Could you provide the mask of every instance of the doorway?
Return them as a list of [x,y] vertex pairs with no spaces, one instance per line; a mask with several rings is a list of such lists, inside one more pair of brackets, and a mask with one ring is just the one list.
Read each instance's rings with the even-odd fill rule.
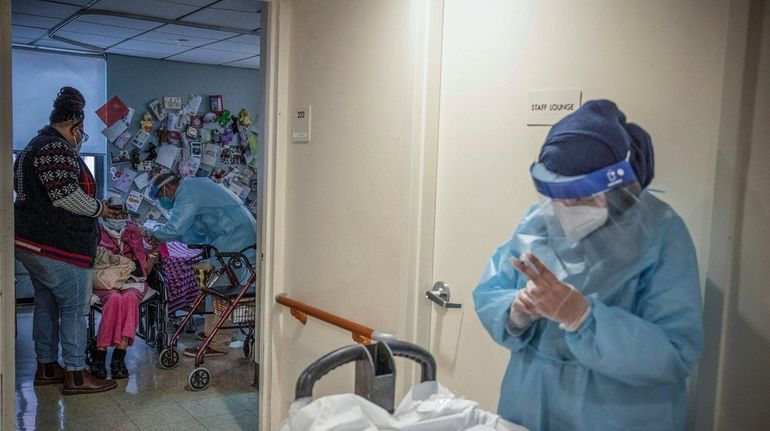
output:
[[[130,395],[135,390],[137,395],[142,395],[141,398],[148,401],[154,397],[161,401],[161,405],[170,400],[177,404],[182,410],[172,406],[171,413],[165,412],[163,416],[174,416],[174,410],[183,417],[182,411],[187,412],[199,424],[195,425],[191,420],[190,426],[199,426],[205,428],[221,427],[223,423],[219,420],[217,426],[209,419],[216,416],[216,409],[209,409],[211,414],[208,419],[202,416],[193,414],[196,410],[199,413],[203,412],[204,399],[208,399],[208,404],[214,404],[219,403],[224,410],[252,413],[251,417],[237,418],[231,425],[237,429],[252,429],[256,427],[257,419],[256,415],[258,402],[257,395],[249,395],[236,388],[233,382],[237,382],[247,389],[250,382],[256,380],[256,375],[250,370],[244,373],[235,372],[229,377],[222,375],[223,384],[219,386],[221,390],[217,390],[217,376],[214,374],[208,394],[223,395],[225,397],[217,401],[214,396],[206,396],[207,391],[195,392],[188,392],[182,397],[174,400],[174,396],[170,395],[169,391],[164,391],[162,385],[158,385],[157,375],[148,373],[149,369],[140,370],[142,364],[147,367],[153,367],[153,372],[157,371],[154,365],[158,357],[152,349],[148,349],[144,340],[137,338],[134,346],[128,352],[134,351],[134,355],[127,355],[129,368],[133,367],[135,371],[134,375],[135,379],[130,379],[123,387],[123,392]],[[169,95],[173,96],[177,94],[164,94],[167,92],[176,93],[184,99],[188,93],[180,94],[185,90],[165,90],[157,88],[150,88],[149,81],[160,81],[159,77],[163,74],[159,73],[162,61],[166,61],[171,64],[168,60],[179,61],[178,63],[173,63],[173,68],[179,73],[186,67],[192,67],[189,62],[195,60],[191,57],[185,59],[184,52],[180,52],[175,59],[169,58],[165,59],[157,58],[150,59],[146,58],[138,58],[131,56],[139,54],[143,51],[137,48],[134,53],[129,52],[132,48],[125,48],[127,50],[114,54],[106,53],[107,75],[106,93],[110,96],[122,94],[124,101],[128,105],[136,108],[136,115],[133,126],[137,129],[136,123],[148,109],[145,103],[150,101],[145,100],[131,101],[131,93],[137,93],[136,89],[141,88],[140,92],[147,93],[143,96],[147,99],[151,98],[146,94],[155,93],[153,97],[162,98]],[[19,428],[20,425],[27,426],[32,423],[42,426],[42,422],[32,422],[25,420],[19,421],[19,416],[9,414],[15,410],[13,401],[16,397],[18,408],[20,402],[28,412],[31,407],[32,401],[27,392],[17,390],[23,388],[25,383],[29,384],[30,372],[26,367],[23,371],[17,370],[14,383],[14,375],[9,368],[12,363],[8,359],[15,360],[19,364],[29,365],[30,358],[34,362],[34,355],[31,349],[29,329],[28,325],[31,320],[31,314],[28,309],[20,308],[18,321],[19,333],[15,350],[9,342],[14,334],[13,328],[14,322],[9,317],[15,315],[15,299],[12,303],[10,295],[3,295],[3,322],[0,326],[3,332],[3,359],[0,363],[3,367],[3,391],[2,395],[3,409],[3,429],[13,427]],[[230,191],[243,196],[253,204],[252,208],[257,220],[257,245],[259,246],[261,236],[260,234],[262,219],[260,212],[262,208],[261,201],[263,193],[264,165],[264,146],[257,142],[257,151],[255,165],[260,167],[251,175],[255,181],[241,181],[243,186],[251,188],[251,193],[246,192],[236,193],[237,189],[229,187]],[[259,138],[263,137],[266,131],[265,111],[266,99],[264,92],[266,88],[264,84],[264,73],[259,72],[258,77],[253,79],[258,82],[262,92],[259,100],[253,101],[254,105],[247,110],[252,112],[251,118],[254,125],[255,133]],[[116,81],[110,81],[110,75],[114,77],[119,75],[119,70],[122,69],[126,72],[121,80],[125,84],[131,81],[131,77],[125,75],[137,74],[137,68],[143,64],[148,69],[154,70],[156,74],[152,75],[152,79],[145,81],[141,87],[126,88],[122,89],[113,85]],[[238,369],[229,363],[224,358],[235,360],[239,358],[238,364],[249,365],[250,360],[246,358],[239,348],[234,348],[223,358],[206,358],[206,364],[213,370],[217,367],[218,360],[220,369]],[[101,152],[101,161],[90,166],[95,173],[104,177],[105,182],[113,179],[109,176],[115,174],[109,168],[113,166],[111,149],[114,149],[114,144],[110,143],[105,151]],[[3,41],[11,40],[12,31],[10,29],[12,24],[16,24],[11,18],[11,12],[20,11],[19,14],[34,15],[26,10],[27,4],[18,3],[19,8],[11,11],[10,1],[3,1]],[[240,64],[230,64],[237,67],[223,67],[224,72],[220,74],[220,88],[229,85],[238,85],[237,79],[224,79],[233,74],[232,71],[257,70],[245,68],[253,65],[248,61],[241,61]],[[3,222],[4,236],[4,241],[0,249],[3,259],[3,274],[14,274],[14,270],[5,271],[8,261],[8,254],[12,252],[13,243],[5,238],[11,238],[13,225],[8,226]],[[215,77],[202,78],[202,71],[214,67],[218,62],[225,63],[228,59],[212,59],[208,62],[215,65],[207,66],[199,64],[194,65],[195,69],[186,74],[191,79],[197,79],[202,81],[215,81]],[[186,366],[184,359],[178,371],[184,371],[174,378],[173,371],[163,376],[167,383],[184,388],[184,381],[188,377],[181,374],[187,374],[192,367]],[[118,411],[125,413],[130,409],[136,407],[141,409],[143,401],[137,404],[139,398],[118,400],[109,393],[110,398],[118,408]],[[267,20],[267,4],[255,1],[242,3],[252,3],[260,7],[257,12],[263,11],[260,15],[260,21],[254,26],[264,31]],[[7,200],[3,194],[2,208],[3,220],[7,220],[11,216],[13,209],[10,196]],[[45,392],[35,396],[35,404],[40,405],[58,396],[55,390],[50,393]],[[215,16],[224,9],[210,13],[203,13],[207,11],[197,10],[181,13],[177,16],[193,16],[197,13],[205,17],[196,21],[205,21],[207,16]],[[102,2],[91,1],[83,7],[102,8],[107,9],[113,7],[117,2],[106,1]],[[188,39],[187,41],[181,40],[176,40],[177,44],[184,47],[186,43],[192,44],[196,43],[195,36],[187,36],[173,33],[167,33],[180,37],[176,39]],[[11,58],[11,46],[4,43],[3,48],[3,62],[4,70],[11,70],[10,65],[6,68],[5,62]],[[62,411],[62,407],[66,410],[68,402],[59,398],[58,401],[46,404]],[[154,30],[161,33],[157,27],[164,26],[180,26],[174,23],[154,22],[159,25],[152,30],[144,29],[146,36]],[[200,87],[197,85],[190,89],[190,93],[200,92],[207,96],[218,93],[211,89],[202,91],[195,89]],[[4,72],[2,75],[4,90],[10,91],[11,87],[10,78],[9,80]],[[97,28],[98,24],[85,19],[82,23],[74,22],[80,26],[92,27]],[[87,108],[94,111],[100,104],[105,102],[106,100],[92,101]],[[7,172],[11,171],[12,156],[9,151],[10,162],[4,162],[2,171]],[[161,19],[171,19],[166,15],[171,13],[169,9],[158,8],[157,13],[165,17]],[[154,381],[154,387],[150,388],[141,386],[141,379]],[[5,292],[9,292],[9,278],[3,277],[1,281]],[[105,21],[119,21],[125,17],[114,15],[105,17]],[[203,104],[206,108],[201,108],[200,112],[204,113],[208,111],[209,99],[205,96]],[[231,48],[238,48],[234,45],[238,43],[248,44],[249,40],[234,41],[230,39]],[[240,108],[245,107],[240,102],[232,108],[236,117]],[[114,192],[111,187],[104,187],[102,198],[106,197],[107,193]],[[65,29],[60,35],[72,40],[72,34]],[[12,184],[6,182],[4,177],[2,184],[9,192],[12,188]],[[215,42],[207,44],[207,52],[211,53],[214,49]],[[59,415],[59,425],[66,425],[66,417]],[[145,425],[132,421],[129,416],[130,423],[138,429]],[[171,78],[177,81],[184,80],[185,76],[181,74]],[[259,269],[261,252],[256,259],[258,274],[262,274]],[[257,302],[257,309],[255,320],[259,322],[259,304],[264,302]],[[214,32],[222,30],[208,30],[203,27],[197,27],[196,30]],[[265,42],[256,42],[260,44],[259,51],[264,51]],[[258,343],[252,351],[261,352],[261,347]],[[197,343],[194,333],[187,336],[192,337],[190,342]],[[188,52],[196,50],[192,46],[188,46],[186,50],[181,50]],[[219,27],[230,27],[224,24],[234,25],[230,20]],[[217,33],[208,33],[208,37],[217,37]],[[153,41],[144,40],[145,44],[151,46]],[[257,277],[257,286],[260,285],[261,276]],[[46,415],[47,411],[39,411],[40,415],[35,416]],[[229,107],[227,98],[224,99],[225,107]],[[209,2],[208,6],[216,6],[216,2]],[[250,357],[259,358],[259,354],[252,355],[250,351]],[[4,115],[3,120],[8,122],[10,118]],[[151,395],[146,392],[151,389],[155,390]],[[184,423],[184,421],[177,421],[175,418],[173,423]],[[12,142],[12,137],[8,136],[7,142]],[[232,39],[237,39],[240,35],[233,35]],[[90,133],[92,141],[96,134]],[[248,60],[249,55],[244,55],[244,60]],[[261,70],[265,70],[264,65],[259,65]],[[13,2],[13,7],[17,8],[17,2]],[[155,117],[154,121],[158,126],[159,122]],[[234,102],[235,95],[229,99]],[[35,417],[21,419],[38,419]],[[4,129],[10,132],[10,127]],[[112,72],[108,69],[115,67]],[[171,4],[169,7],[178,7]],[[140,392],[143,388],[148,390]],[[125,425],[131,430],[130,425]],[[14,25],[14,33],[17,27]],[[242,39],[250,39],[249,36]],[[10,101],[10,97],[4,99]],[[219,157],[224,156],[220,152]],[[33,388],[28,384],[27,388]],[[90,395],[81,397],[93,397]],[[12,311],[9,316],[8,310]],[[145,76],[150,75],[148,71]],[[116,29],[121,26],[116,25]],[[261,344],[261,339],[257,338]],[[79,397],[69,397],[74,399]],[[114,426],[114,421],[110,424]],[[177,28],[176,30],[185,31]],[[161,1],[156,3],[165,3]],[[175,2],[166,2],[170,4]]]

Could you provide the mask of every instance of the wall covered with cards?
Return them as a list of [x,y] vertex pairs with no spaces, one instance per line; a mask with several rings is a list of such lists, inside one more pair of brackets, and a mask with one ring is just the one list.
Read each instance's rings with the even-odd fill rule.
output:
[[[120,197],[133,217],[140,220],[161,218],[164,212],[146,197],[147,184],[154,174],[168,170],[183,176],[207,176],[222,184],[236,194],[256,213],[257,183],[257,167],[262,166],[263,153],[259,140],[262,135],[264,94],[262,70],[242,69],[113,55],[107,55],[107,98],[113,98],[105,105],[105,135],[108,139],[106,164],[109,195]],[[125,112],[127,108],[130,119],[126,121]]]

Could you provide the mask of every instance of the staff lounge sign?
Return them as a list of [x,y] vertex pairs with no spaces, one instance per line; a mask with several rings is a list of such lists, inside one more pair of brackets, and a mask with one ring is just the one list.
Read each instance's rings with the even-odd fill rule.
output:
[[577,110],[581,105],[582,92],[578,89],[555,89],[553,90],[530,90],[528,93],[528,108],[527,125],[531,126],[544,125],[553,125],[567,115]]

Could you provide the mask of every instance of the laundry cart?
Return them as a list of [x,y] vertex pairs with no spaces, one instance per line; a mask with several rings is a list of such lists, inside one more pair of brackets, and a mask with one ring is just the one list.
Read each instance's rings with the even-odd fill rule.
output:
[[[310,431],[343,430],[347,431],[382,430],[438,431],[472,430],[477,431],[527,431],[524,427],[511,423],[492,413],[482,410],[476,402],[459,398],[436,382],[436,366],[434,358],[428,351],[414,344],[397,340],[389,340],[366,345],[357,344],[343,347],[325,355],[307,367],[297,380],[294,403],[290,406],[289,417],[278,427],[279,431]],[[315,383],[332,370],[350,362],[355,362],[355,393],[331,395],[313,399],[312,394]],[[394,403],[396,376],[394,357],[405,357],[418,363],[421,367],[421,382],[413,386],[397,407]]]

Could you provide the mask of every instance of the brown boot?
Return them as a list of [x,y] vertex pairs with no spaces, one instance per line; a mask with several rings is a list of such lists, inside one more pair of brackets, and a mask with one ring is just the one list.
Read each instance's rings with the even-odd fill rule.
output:
[[60,366],[58,362],[46,363],[42,363],[38,362],[36,372],[34,378],[34,386],[41,386],[55,384],[60,384],[64,382],[64,376],[65,370]]
[[62,395],[70,395],[85,394],[101,392],[113,389],[117,386],[117,381],[110,379],[102,379],[92,376],[87,370],[75,371],[70,371],[66,370],[65,375],[64,384],[62,390]]

